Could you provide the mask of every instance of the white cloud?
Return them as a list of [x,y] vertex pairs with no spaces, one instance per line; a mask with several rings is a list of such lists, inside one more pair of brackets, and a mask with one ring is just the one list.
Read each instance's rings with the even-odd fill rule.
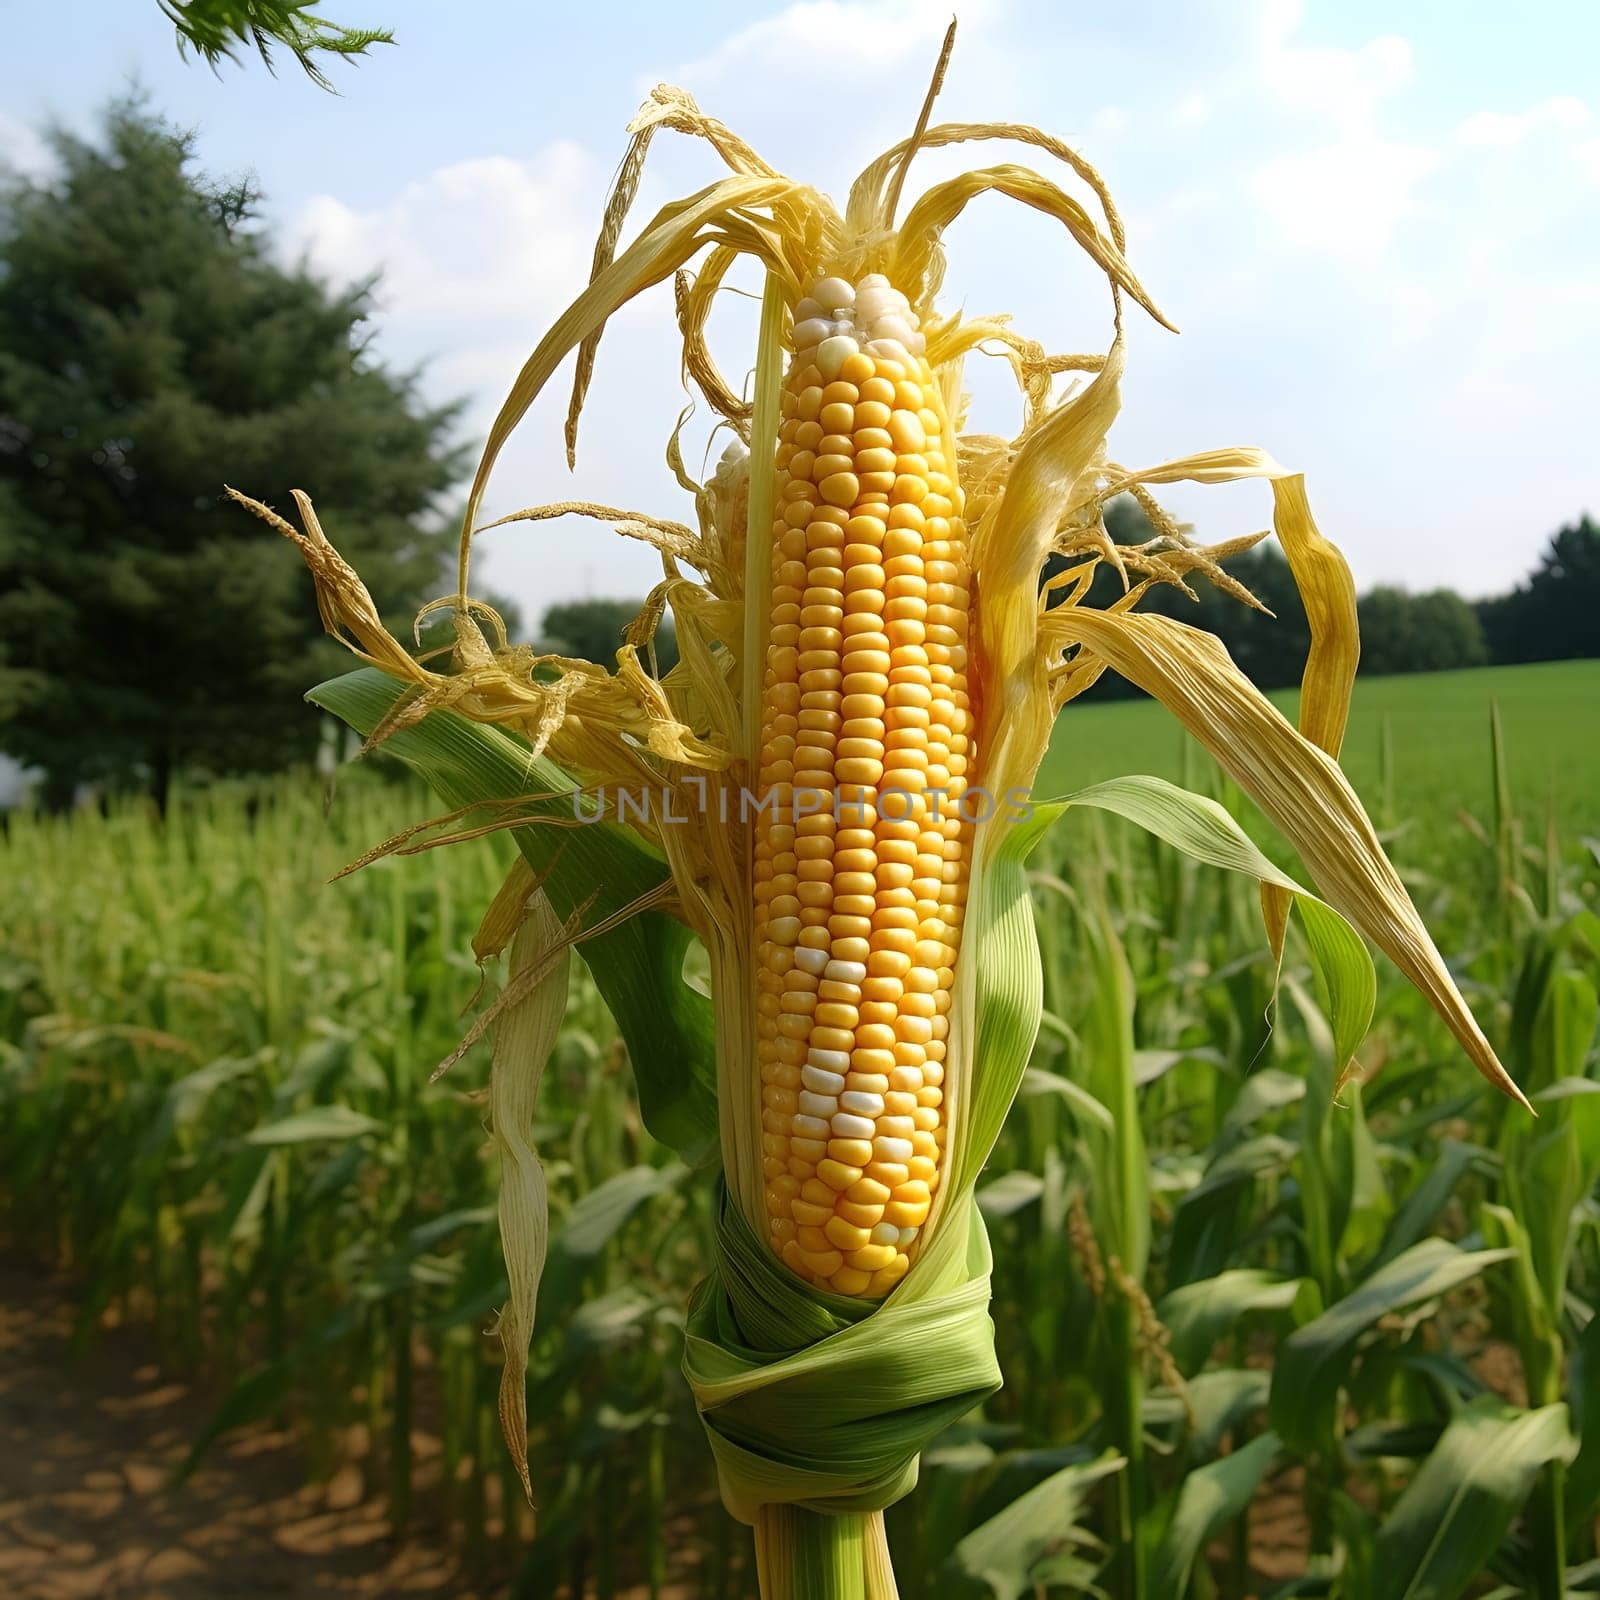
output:
[[47,142],[35,128],[8,114],[0,112],[0,170],[25,178],[42,179],[51,174],[56,166],[54,154]]
[[[435,399],[468,398],[462,436],[478,442],[526,356],[586,282],[611,171],[580,146],[566,141],[549,144],[526,162],[490,156],[445,165],[365,207],[320,194],[304,204],[284,233],[284,250],[336,285],[378,273],[379,351],[397,367],[425,364],[427,393]],[[681,403],[669,286],[619,313],[601,352],[574,477],[566,469],[561,431],[571,370],[558,372],[506,449],[485,508],[490,517],[523,505],[569,497],[659,507],[680,515],[657,448],[641,449],[641,416],[664,436]],[[552,599],[599,593],[643,594],[659,576],[659,564],[644,545],[630,545],[597,526],[566,522],[496,531],[478,542],[474,581],[518,598],[530,623]],[[638,218],[655,210],[641,195]]]
[[1293,40],[1302,18],[1301,0],[1269,0],[1262,15],[1261,66],[1264,82],[1286,105],[1302,113],[1322,116],[1340,127],[1358,129],[1370,126],[1378,102],[1411,80],[1413,65],[1410,41],[1397,35],[1381,35],[1357,49],[1299,44]]
[[359,209],[326,194],[311,198],[291,225],[287,240],[291,252],[305,254],[314,270],[333,281],[347,282],[382,269],[381,301],[398,319],[517,315],[566,297],[582,280],[604,193],[604,179],[596,164],[575,144],[561,141],[528,162],[490,156],[439,168],[371,209]]
[[1367,262],[1380,257],[1413,207],[1414,189],[1438,166],[1438,154],[1427,146],[1386,138],[1377,129],[1381,101],[1411,81],[1413,56],[1407,39],[1385,34],[1355,49],[1300,44],[1294,38],[1302,16],[1298,0],[1268,0],[1263,20],[1261,69],[1264,85],[1284,106],[1329,126],[1335,136],[1326,144],[1277,156],[1258,167],[1249,179],[1249,190],[1289,246]]
[[[951,21],[950,0],[798,0],[775,15],[755,22],[731,36],[707,56],[676,69],[673,81],[695,85],[710,84],[756,71],[781,73],[780,80],[793,89],[799,71],[826,64],[830,84],[842,78],[883,77],[904,61],[933,59],[932,53]],[[988,0],[971,0],[960,8],[963,29],[970,29],[989,9]]]
[[1426,148],[1359,134],[1308,152],[1274,158],[1256,170],[1250,180],[1251,191],[1289,245],[1368,262],[1384,254],[1403,219],[1413,210],[1413,190],[1437,165],[1437,156]]
[[1522,113],[1510,113],[1488,110],[1471,115],[1457,128],[1457,138],[1465,146],[1483,148],[1509,148],[1520,144],[1531,136],[1546,129],[1572,129],[1586,125],[1589,111],[1582,101],[1572,96],[1557,96],[1549,99]]
[[[1517,132],[1461,118],[1483,99],[1414,94],[1412,47],[1396,36],[1365,40],[1318,12],[1303,30],[1297,7],[1264,0],[1266,23],[1210,75],[1179,67],[1166,81],[1121,73],[1113,107],[1080,96],[1074,113],[1128,216],[1134,265],[1186,334],[1175,342],[1129,319],[1136,361],[1116,446],[1120,459],[1158,458],[1192,446],[1253,439],[1309,472],[1323,526],[1344,542],[1363,586],[1381,577],[1425,584],[1444,562],[1464,591],[1488,591],[1514,578],[1545,521],[1594,496],[1582,421],[1600,314],[1585,268],[1583,197],[1600,184],[1600,125],[1581,123],[1551,85],[1514,104]],[[478,160],[448,166],[360,205],[322,196],[300,211],[295,239],[322,271],[347,279],[383,265],[381,348],[401,361],[432,355],[428,392],[474,398],[466,433],[478,435],[527,353],[585,278],[605,187],[623,143],[616,116],[588,148],[550,144],[528,162]],[[823,184],[843,178],[909,123],[949,16],[948,0],[799,0],[725,40],[702,35],[703,60],[655,74],[683,84],[780,167]],[[496,477],[490,515],[545,499],[585,498],[693,517],[660,463],[661,445],[683,400],[669,286],[619,317],[602,348],[575,477],[568,477],[560,445],[570,363],[519,430]],[[954,229],[946,304],[1011,309],[1021,329],[1063,349],[1087,348],[1100,330],[1099,286],[1088,272],[1063,289],[1063,249],[1038,218],[994,201],[967,227]],[[479,582],[518,596],[531,619],[552,599],[587,593],[642,594],[657,574],[649,552],[594,526],[567,523],[503,529],[483,539]],[[941,117],[1012,116],[1056,129],[1063,109],[1044,69],[1019,84],[997,17],[1008,0],[985,0],[982,22],[962,3],[963,39]],[[635,220],[715,175],[714,158],[687,140],[657,142]],[[1463,464],[1489,459],[1550,460],[1559,467],[1534,505],[1514,473],[1489,492]],[[736,383],[748,358],[753,311],[732,298],[719,312],[717,354]],[[1225,492],[1173,503],[1209,531],[1235,531]],[[991,157],[959,149],[931,153],[912,188]],[[819,115],[807,122],[781,110],[814,78]],[[1489,201],[1517,178],[1527,214],[1497,214]],[[1013,397],[973,371],[980,409]],[[1418,23],[1418,70],[1437,67]],[[703,406],[685,445],[698,466]],[[1517,148],[1488,163],[1476,153],[1497,143]],[[865,93],[889,76],[894,98]]]

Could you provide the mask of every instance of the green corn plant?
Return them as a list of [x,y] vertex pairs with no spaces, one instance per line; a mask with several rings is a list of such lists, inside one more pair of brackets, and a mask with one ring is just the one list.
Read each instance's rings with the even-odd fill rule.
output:
[[[1593,979],[1565,959],[1581,929],[1570,925],[1536,932],[1528,937],[1515,987],[1510,1026],[1511,1049],[1533,1090],[1541,1121],[1531,1130],[1506,1122],[1499,1138],[1504,1204],[1485,1208],[1489,1234],[1518,1249],[1519,1267],[1509,1294],[1512,1327],[1532,1404],[1555,1407],[1562,1403],[1568,1351],[1581,1331],[1568,1310],[1570,1265],[1582,1212],[1600,1176],[1600,1097],[1588,1073],[1600,1007]],[[1567,1457],[1557,1456],[1544,1468],[1534,1495],[1535,1537],[1530,1564],[1543,1593],[1563,1594],[1569,1542],[1568,1503],[1580,1526],[1592,1516],[1593,1505],[1568,1495],[1565,1479]]]
[[[32,1000],[8,1024],[1,1088],[7,1180],[7,1229],[76,1269],[84,1338],[107,1309],[154,1318],[164,1358],[184,1372],[202,1371],[228,1391],[205,1439],[257,1416],[302,1421],[313,1471],[331,1471],[348,1425],[365,1419],[374,1440],[367,1477],[399,1521],[420,1491],[410,1426],[436,1350],[504,1298],[504,1269],[492,1220],[493,1168],[480,1141],[460,1138],[464,1101],[448,1080],[428,1090],[422,1080],[456,1040],[464,971],[453,907],[491,892],[502,870],[487,847],[383,863],[356,894],[316,886],[415,811],[410,792],[348,780],[331,825],[313,789],[177,791],[165,829],[136,806],[15,825],[6,846],[7,948],[42,955],[52,988],[30,977]],[[590,1062],[614,1055],[612,1025],[585,973],[569,1005],[572,1043],[556,1050],[558,1107],[557,1152],[575,1129],[577,1166],[558,1199],[601,1185],[616,1167],[661,1158],[619,1096],[621,1063],[595,1074],[571,1054],[583,1037]],[[476,1418],[497,1418],[493,1384],[450,1420],[457,1460],[499,1469],[476,1437]],[[686,1432],[694,1417],[669,1355],[670,1327],[656,1338],[661,1407]],[[640,1278],[621,1257],[603,1272]],[[470,1280],[486,1261],[493,1271],[487,1288]],[[522,1495],[491,1496],[496,1515]],[[491,1370],[474,1335],[475,1366]],[[68,937],[77,918],[89,936]]]
[[[491,431],[464,517],[451,674],[418,663],[384,631],[369,597],[298,495],[303,530],[247,500],[311,565],[327,626],[405,692],[374,707],[372,680],[323,686],[316,696],[375,741],[421,740],[418,765],[457,808],[493,808],[522,850],[502,903],[548,905],[561,930],[512,982],[506,1001],[545,981],[560,948],[581,944],[630,1044],[629,1007],[648,1015],[649,1051],[633,1050],[647,1124],[658,1091],[695,1119],[661,1136],[720,1152],[722,1188],[713,1273],[690,1307],[685,1360],[730,1511],[754,1528],[763,1594],[893,1594],[883,1512],[914,1484],[921,1447],[999,1382],[985,1306],[991,1262],[975,1185],[1022,1079],[1042,1016],[1043,986],[1023,864],[1048,825],[1069,809],[1108,809],[1194,856],[1256,878],[1274,956],[1296,907],[1327,1002],[1340,1082],[1374,1009],[1374,969],[1353,925],[1365,927],[1438,1008],[1486,1075],[1514,1094],[1335,762],[1355,663],[1353,589],[1344,561],[1314,528],[1299,480],[1256,451],[1212,452],[1134,474],[1104,465],[1125,357],[1121,329],[1081,395],[1056,405],[1032,347],[1013,346],[1028,424],[1002,454],[953,436],[961,356],[999,326],[939,318],[942,232],[973,195],[995,186],[1061,219],[1123,294],[1160,316],[1125,263],[1114,208],[1097,184],[1108,235],[1048,181],[1019,168],[976,173],[935,188],[893,229],[901,185],[917,146],[1017,132],[928,124],[864,172],[845,211],[769,168],[678,91],[658,90],[637,122],[588,288],[533,353]],[[493,612],[466,598],[470,549],[489,475],[504,443],[567,352],[580,353],[567,433],[570,452],[599,336],[616,308],[709,247],[700,279],[681,283],[686,368],[739,439],[707,484],[691,485],[674,435],[669,458],[698,501],[699,530],[598,506],[561,503],[517,514],[532,521],[576,511],[614,521],[661,551],[664,584],[626,634],[615,672],[511,649]],[[1206,635],[1120,605],[1101,613],[1082,604],[1102,553],[1104,500],[1149,483],[1256,477],[1272,483],[1278,529],[1315,620],[1300,733],[1283,720]],[[1286,833],[1323,893],[1314,896],[1264,856],[1221,805],[1152,779],[1123,779],[1022,806],[1058,709],[1110,668],[1155,694]],[[1134,1326],[1148,1246],[1124,956],[1097,961],[1113,1008],[1085,1034],[1118,1130],[1096,1196],[1127,1280],[1110,1334],[1124,1376],[1111,1411],[1123,1458],[1116,1560],[1121,1593],[1143,1595],[1141,1395]],[[663,125],[709,139],[733,172],[612,256],[649,141]],[[752,402],[727,389],[703,343],[710,296],[738,254],[753,255],[767,275]],[[1151,583],[1218,568],[1219,555],[1179,548],[1120,554]],[[712,1009],[684,1003],[681,951],[691,930],[709,955]],[[628,780],[660,791],[660,814],[603,820],[606,790]],[[650,639],[667,604],[674,609],[683,659],[658,677]],[[940,1389],[920,1389],[911,1352],[942,1324]],[[801,793],[855,809],[855,821],[801,816]],[[1037,574],[1052,551],[1079,563],[1042,596]],[[980,772],[990,805],[973,818],[959,807]],[[634,960],[613,967],[600,942],[634,941]],[[1023,133],[1085,174],[1064,146]],[[524,1430],[512,1416],[507,1442],[520,1460]],[[957,807],[931,834],[939,794]]]

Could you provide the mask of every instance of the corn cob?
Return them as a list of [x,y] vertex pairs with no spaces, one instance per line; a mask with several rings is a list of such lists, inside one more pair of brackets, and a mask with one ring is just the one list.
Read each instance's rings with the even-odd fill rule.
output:
[[845,1295],[881,1297],[909,1270],[939,1182],[948,1131],[944,1086],[948,1031],[972,837],[963,802],[975,758],[967,677],[970,589],[953,435],[907,298],[876,273],[855,283],[822,277],[794,310],[793,353],[781,398],[760,745],[753,871],[764,1194],[771,1245],[806,1280]]

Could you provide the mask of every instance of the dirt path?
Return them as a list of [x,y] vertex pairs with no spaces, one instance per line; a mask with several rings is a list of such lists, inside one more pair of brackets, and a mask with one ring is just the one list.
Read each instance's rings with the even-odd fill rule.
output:
[[0,1261],[0,1591],[11,1600],[247,1600],[253,1597],[490,1600],[497,1592],[471,1583],[442,1539],[430,1544],[426,1531],[397,1543],[389,1537],[381,1505],[366,1499],[359,1467],[343,1467],[327,1484],[304,1485],[302,1459],[290,1438],[263,1428],[244,1430],[219,1442],[185,1486],[169,1492],[164,1485],[210,1412],[205,1397],[159,1373],[136,1330],[113,1330],[83,1359],[68,1349],[72,1309],[61,1284],[35,1270]]

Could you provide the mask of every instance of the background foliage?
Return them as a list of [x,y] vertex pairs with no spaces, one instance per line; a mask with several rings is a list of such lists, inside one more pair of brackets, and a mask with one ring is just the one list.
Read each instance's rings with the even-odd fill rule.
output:
[[305,72],[319,85],[331,87],[317,58],[322,55],[349,61],[366,53],[374,45],[394,42],[391,29],[353,28],[328,21],[319,16],[311,0],[159,0],[160,7],[175,27],[180,49],[192,48],[215,69],[223,59],[237,61],[240,46],[253,47],[270,70],[274,45],[288,49]]

